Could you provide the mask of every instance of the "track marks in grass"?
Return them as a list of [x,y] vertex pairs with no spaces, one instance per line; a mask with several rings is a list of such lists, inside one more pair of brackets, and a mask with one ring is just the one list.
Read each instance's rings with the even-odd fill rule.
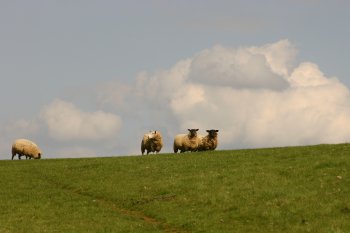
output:
[[[103,208],[111,210],[116,212],[124,216],[130,217],[132,218],[141,220],[146,223],[154,226],[168,233],[188,233],[185,229],[178,228],[171,225],[167,223],[147,215],[140,211],[123,208],[119,206],[111,200],[104,197],[98,196],[83,190],[84,189],[69,186],[69,185],[59,183],[56,181],[47,177],[46,176],[46,181],[57,188],[65,191],[69,193],[90,199],[91,203],[93,203]],[[139,201],[139,204],[143,204],[147,202],[151,202],[156,200],[165,201],[170,200],[175,198],[175,195],[167,195],[163,196],[157,196],[149,200],[143,200]]]
[[133,205],[141,205],[150,203],[156,201],[168,201],[173,200],[177,197],[176,196],[175,194],[167,194],[165,195],[161,195],[155,196],[151,198],[144,198],[140,200],[134,200],[132,201]]

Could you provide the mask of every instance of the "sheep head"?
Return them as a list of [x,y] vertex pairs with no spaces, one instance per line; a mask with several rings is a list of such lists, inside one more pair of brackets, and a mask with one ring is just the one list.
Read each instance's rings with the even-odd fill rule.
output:
[[189,137],[192,137],[190,138],[195,137],[197,136],[197,131],[200,129],[188,129],[189,133]]
[[220,130],[216,130],[212,129],[210,130],[206,130],[206,133],[207,131],[210,138],[214,138],[217,137],[218,134],[216,133]]

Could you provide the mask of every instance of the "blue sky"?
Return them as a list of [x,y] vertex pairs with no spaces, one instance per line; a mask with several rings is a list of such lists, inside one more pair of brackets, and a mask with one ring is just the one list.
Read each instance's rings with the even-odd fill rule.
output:
[[[203,134],[206,128],[223,127],[227,124],[234,124],[234,128],[222,129],[221,149],[232,148],[319,143],[335,143],[350,140],[349,134],[344,133],[321,138],[316,125],[309,129],[306,136],[297,136],[297,132],[287,130],[296,140],[277,140],[281,137],[277,129],[271,133],[261,130],[257,133],[247,129],[259,123],[249,117],[268,108],[276,110],[273,117],[268,114],[257,128],[262,129],[272,120],[282,127],[289,123],[285,116],[292,116],[303,123],[293,127],[301,130],[309,121],[310,116],[296,107],[309,97],[310,114],[322,124],[330,124],[334,105],[342,118],[336,122],[347,130],[348,92],[350,85],[350,73],[348,68],[350,31],[347,24],[350,20],[349,4],[346,0],[326,1],[317,0],[249,1],[153,1],[0,1],[0,76],[2,83],[0,87],[0,102],[2,109],[0,116],[0,159],[8,159],[12,141],[17,138],[30,138],[42,147],[47,157],[105,156],[114,155],[137,154],[143,133],[157,128],[162,131],[166,144],[163,152],[170,152],[173,135],[201,125]],[[296,73],[306,80],[311,80],[310,74],[317,78],[335,81],[346,91],[328,107],[315,102],[329,100],[328,96],[317,98],[318,93],[297,96],[304,100],[294,102],[295,97],[287,97],[282,104],[260,93],[268,90],[279,99],[284,98],[283,91],[276,93],[276,83],[271,83],[275,77],[291,86],[304,83],[296,80]],[[220,108],[221,96],[228,88],[232,88],[225,98],[240,98],[243,102],[232,103],[225,108],[240,108],[248,114],[240,117],[238,112],[222,112]],[[192,111],[194,115],[201,113],[211,118],[197,118],[187,114]],[[321,133],[326,134],[338,130],[333,121],[332,127]],[[261,107],[253,108],[256,112],[250,112],[248,106],[258,102]],[[209,109],[221,112],[220,118],[208,113]],[[222,67],[216,63],[215,68],[211,69],[216,59],[223,59]],[[175,89],[177,87],[194,92],[190,95]],[[182,101],[194,104],[182,110]],[[249,57],[248,67],[240,66]],[[217,84],[224,84],[224,89],[215,89]],[[269,142],[261,139],[268,137],[276,138]],[[219,102],[207,100],[212,95]],[[284,61],[283,65],[277,64],[280,59]],[[197,99],[193,103],[186,98]],[[243,89],[250,93],[242,95]],[[258,74],[267,79],[259,79]],[[217,120],[226,124],[216,124]]]

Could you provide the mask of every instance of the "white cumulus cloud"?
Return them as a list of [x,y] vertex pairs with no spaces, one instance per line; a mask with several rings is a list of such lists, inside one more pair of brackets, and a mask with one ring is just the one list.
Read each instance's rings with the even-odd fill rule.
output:
[[52,138],[64,141],[73,140],[91,141],[98,140],[102,140],[111,137],[117,133],[121,126],[121,120],[119,116],[101,111],[91,112],[83,112],[71,103],[56,99],[42,110],[41,117],[47,126],[49,134]]
[[[212,49],[206,50],[194,57],[190,69],[190,74],[189,79],[196,82],[208,85],[221,86],[227,86],[235,88],[258,88],[281,89],[285,88],[288,82],[284,79],[276,72],[273,71],[278,69],[274,61],[272,63],[268,53],[264,54],[256,49],[228,49],[220,46],[216,46]],[[280,73],[285,73],[285,69],[281,69]]]
[[[295,64],[297,49],[287,40],[282,40],[274,43],[261,46],[245,47],[235,49],[218,46],[203,51],[191,58],[179,62],[168,70],[152,74],[144,73],[138,77],[137,84],[142,83],[143,92],[140,92],[140,97],[152,103],[162,103],[163,111],[170,111],[176,120],[177,127],[183,131],[188,128],[199,127],[203,134],[206,129],[216,128],[220,130],[220,140],[222,148],[256,147],[298,145],[321,143],[334,143],[350,141],[350,94],[349,89],[334,77],[326,77],[315,63],[309,62]],[[168,121],[168,126],[174,128],[175,123]]]

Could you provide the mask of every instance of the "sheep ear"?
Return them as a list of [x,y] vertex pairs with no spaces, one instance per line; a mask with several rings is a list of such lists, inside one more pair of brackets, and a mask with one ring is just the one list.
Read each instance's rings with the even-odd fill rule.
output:
[[211,130],[207,130],[205,131],[209,133],[210,131]]
[[219,132],[219,130],[215,130],[215,132]]
[[196,131],[200,130],[198,129],[194,130]]

